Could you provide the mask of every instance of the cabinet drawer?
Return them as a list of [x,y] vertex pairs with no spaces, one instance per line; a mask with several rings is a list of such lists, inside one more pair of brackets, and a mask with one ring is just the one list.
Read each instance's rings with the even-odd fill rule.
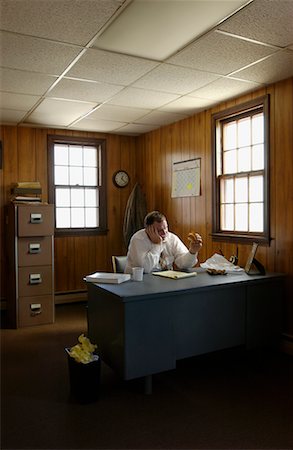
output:
[[53,289],[52,282],[52,266],[34,266],[32,267],[20,267],[19,270],[18,282],[19,292],[19,297],[26,296],[35,296],[40,295],[51,294]]
[[53,205],[38,205],[34,206],[20,205],[18,208],[18,236],[46,236],[54,234],[54,222]]
[[52,237],[46,236],[47,237],[27,238],[22,237],[18,239],[18,264],[21,268],[21,266],[52,265]]
[[54,322],[54,304],[52,294],[47,296],[33,297],[29,297],[19,298],[18,311],[18,326],[22,327],[52,323]]

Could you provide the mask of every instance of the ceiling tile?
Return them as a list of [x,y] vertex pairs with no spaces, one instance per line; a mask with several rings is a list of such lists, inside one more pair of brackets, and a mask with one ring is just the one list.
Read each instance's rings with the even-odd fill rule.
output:
[[41,73],[46,73],[52,75],[60,75],[64,70],[80,52],[79,48],[54,42],[47,41],[35,38],[4,32],[0,32],[1,51],[0,60],[2,67],[26,70]]
[[136,136],[137,135],[149,132],[155,129],[159,128],[159,125],[149,125],[137,124],[131,123],[133,124],[128,124],[116,130],[117,134],[121,134],[132,135]]
[[178,95],[167,93],[158,92],[130,87],[131,88],[126,88],[111,99],[108,103],[120,106],[125,106],[138,108],[155,109],[160,107],[167,103],[176,99]]
[[252,1],[252,3],[218,27],[221,30],[236,34],[248,38],[274,45],[284,47],[293,43],[293,0],[275,0],[271,1],[265,0]]
[[187,47],[176,55],[170,58],[167,62],[219,74],[226,75],[233,71],[245,66],[276,51],[275,48],[269,47],[246,41],[222,34],[215,31],[205,36]]
[[187,115],[181,114],[177,114],[169,112],[161,111],[156,110],[137,120],[136,123],[142,124],[159,125],[161,126],[164,125],[179,121],[187,117]]
[[113,121],[101,120],[98,119],[94,120],[89,118],[85,118],[71,126],[70,128],[73,129],[77,129],[90,131],[103,132],[111,132],[124,125],[125,123],[117,121]]
[[235,96],[243,94],[246,92],[251,91],[260,87],[258,83],[240,81],[229,78],[222,78],[194,92],[194,95],[197,97],[207,98],[218,102],[235,97]]
[[134,108],[129,108],[120,106],[116,106],[107,104],[103,104],[100,108],[97,109],[89,116],[90,118],[101,119],[124,122],[131,122],[139,119],[139,118],[144,116],[150,112],[150,109]]
[[43,100],[43,101],[35,110],[26,120],[25,123],[38,124],[45,124],[51,126],[67,126],[77,119],[83,115],[87,113],[97,105],[94,103],[90,103],[69,101],[54,99],[50,99],[48,98]]
[[25,71],[0,68],[1,90],[8,92],[12,92],[19,93],[37,95],[43,95],[48,89],[57,79],[57,77]]
[[15,124],[21,121],[25,114],[25,112],[23,111],[12,110],[6,109],[0,109],[0,119],[1,123],[5,125],[6,124],[10,125],[11,124]]
[[75,80],[63,78],[48,94],[48,97],[65,98],[77,100],[90,101],[100,103],[105,101],[109,99],[123,89],[123,86],[120,86],[102,83],[86,81]]
[[1,29],[3,30],[60,41],[82,45],[86,45],[91,38],[95,35],[120,7],[124,0],[99,0],[98,2],[90,0],[1,0]]
[[159,63],[130,56],[115,54],[99,50],[89,49],[79,60],[67,74],[67,76],[80,78],[121,85],[126,85],[133,82],[146,73],[155,67]]
[[174,66],[169,64],[162,64],[157,67],[134,83],[132,86],[178,94],[186,94],[209,83],[210,82],[216,80],[219,76],[205,72],[187,68]]
[[146,0],[133,0],[116,19],[97,39],[94,45],[100,48],[162,61],[194,39],[218,24],[225,18],[247,2],[247,0],[216,0],[194,1],[186,0],[174,1],[158,0],[154,1]]
[[0,102],[2,107],[6,109],[12,109],[24,111],[29,111],[33,106],[40,98],[41,97],[36,96],[19,94],[0,92]]
[[175,112],[173,113],[191,114],[205,109],[215,104],[215,101],[213,100],[203,98],[199,98],[188,96],[184,96],[160,108],[160,110],[164,111]]
[[232,77],[249,80],[256,82],[267,83],[271,83],[293,76],[293,52],[289,51],[281,51],[258,63],[238,72],[234,73]]

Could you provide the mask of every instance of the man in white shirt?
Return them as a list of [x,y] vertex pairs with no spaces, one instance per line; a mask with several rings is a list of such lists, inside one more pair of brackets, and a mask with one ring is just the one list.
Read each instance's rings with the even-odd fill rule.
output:
[[145,216],[144,223],[145,228],[138,231],[131,237],[127,255],[127,261],[125,273],[132,273],[132,267],[143,267],[146,274],[154,271],[169,270],[173,269],[173,263],[175,263],[178,269],[185,269],[192,268],[197,262],[197,255],[202,246],[202,239],[200,235],[195,232],[195,238],[190,241],[189,250],[185,245],[175,234],[168,231],[168,226],[166,218],[163,214],[158,211],[152,211]]

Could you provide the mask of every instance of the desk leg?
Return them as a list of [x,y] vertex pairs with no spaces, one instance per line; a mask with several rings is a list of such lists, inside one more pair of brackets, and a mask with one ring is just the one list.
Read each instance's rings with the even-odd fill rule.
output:
[[146,395],[151,395],[152,393],[152,375],[148,375],[144,377],[144,391]]

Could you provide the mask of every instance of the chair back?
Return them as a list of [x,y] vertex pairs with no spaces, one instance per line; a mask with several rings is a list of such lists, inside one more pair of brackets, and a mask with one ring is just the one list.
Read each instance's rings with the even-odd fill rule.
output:
[[112,262],[113,272],[116,273],[124,273],[125,265],[126,267],[127,256],[112,256]]

